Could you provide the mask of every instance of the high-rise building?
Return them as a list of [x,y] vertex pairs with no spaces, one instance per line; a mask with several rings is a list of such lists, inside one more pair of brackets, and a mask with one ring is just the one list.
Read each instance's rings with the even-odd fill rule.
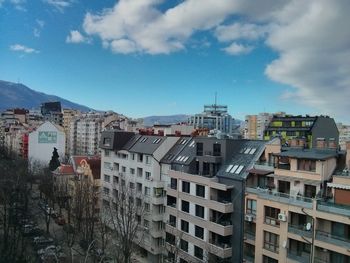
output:
[[46,102],[41,105],[41,113],[43,117],[44,121],[48,121],[56,124],[62,126],[63,124],[63,116],[60,102]]
[[233,120],[232,116],[228,113],[228,109],[226,105],[217,105],[216,103],[211,105],[205,105],[203,113],[193,115],[189,117],[188,123],[193,126],[197,129],[201,129],[205,128],[211,130],[215,130],[220,132],[224,134],[230,135],[232,134]]
[[80,115],[80,111],[71,109],[63,109],[63,119],[62,126],[66,135],[66,154],[69,154],[70,152],[70,147],[69,149],[70,143],[70,131],[71,125],[70,125],[72,120]]
[[342,150],[345,150],[346,148],[346,143],[349,142],[350,142],[350,125],[345,125],[341,123],[337,123],[337,125],[339,132],[339,145]]
[[[263,140],[264,138],[264,132],[266,128],[269,124],[273,116],[273,114],[267,113],[260,113],[257,115],[248,115],[245,117],[244,138],[246,139],[250,139],[254,140],[258,139],[259,140]],[[278,115],[282,117],[282,113]]]
[[74,118],[70,123],[70,130],[69,143],[70,155],[99,155],[99,146],[98,144],[101,136],[103,120],[103,116],[99,114],[89,113],[88,114],[84,114]]
[[338,145],[339,137],[339,133],[334,119],[327,116],[297,116],[285,115],[287,116],[274,116],[268,126],[265,130],[264,135],[264,140],[269,140],[277,136],[282,139],[282,143],[286,146],[291,145],[293,139],[301,139],[293,142],[302,142],[302,147],[311,148],[317,147],[316,146],[318,139],[322,138],[326,144],[330,143],[334,143]]
[[245,262],[267,262],[271,263],[284,262],[349,262],[350,258],[350,176],[345,164],[344,152],[338,151],[337,145],[328,145],[321,141],[317,148],[307,149],[278,147],[279,143],[267,145],[264,153],[251,171],[246,182],[245,204],[244,253]]

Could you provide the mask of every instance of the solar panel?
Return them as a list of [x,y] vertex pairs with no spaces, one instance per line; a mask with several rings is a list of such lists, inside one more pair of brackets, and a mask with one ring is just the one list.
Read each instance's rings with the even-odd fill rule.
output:
[[232,169],[231,168],[230,173],[234,173],[238,167],[238,165],[234,165]]

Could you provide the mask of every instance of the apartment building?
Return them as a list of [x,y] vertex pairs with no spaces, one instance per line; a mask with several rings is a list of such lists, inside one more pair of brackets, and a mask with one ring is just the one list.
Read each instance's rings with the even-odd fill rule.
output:
[[346,143],[349,142],[350,142],[350,125],[345,125],[341,123],[337,123],[337,125],[339,132],[339,145],[342,150],[345,150],[346,148]]
[[277,136],[282,138],[282,144],[289,145],[291,144],[290,140],[294,138],[298,138],[304,140],[303,147],[312,148],[316,146],[316,142],[318,138],[324,138],[326,142],[333,141],[338,145],[339,139],[339,132],[336,125],[334,119],[327,116],[300,116],[294,116],[288,115],[282,116],[274,115],[269,125],[265,130],[264,135],[264,140],[269,140]]
[[165,156],[162,161],[162,172],[167,183],[166,194],[167,192],[165,223],[166,221],[165,246],[166,259],[170,262],[242,262],[243,256],[243,221],[244,197],[245,179],[250,169],[263,150],[265,142],[257,141],[222,139],[201,137],[189,138],[184,137]]
[[62,126],[66,135],[66,148],[65,152],[68,153],[70,153],[70,147],[69,149],[70,143],[70,124],[73,119],[80,115],[80,111],[71,109],[63,109],[63,114],[62,119],[63,117]]
[[[259,140],[263,140],[264,138],[264,132],[265,130],[268,126],[273,116],[273,114],[269,113],[260,113],[257,115],[248,115],[245,117],[244,132],[244,138],[254,140],[258,139]],[[286,114],[284,113],[278,113],[274,115],[283,116]]]
[[244,255],[245,262],[268,263],[286,262],[290,263],[303,262],[301,263],[313,262],[317,263],[350,262],[350,179],[348,171],[345,167],[345,153],[338,150],[332,141],[327,145],[323,140],[316,141],[317,147],[310,149],[291,147],[280,147],[276,141],[266,144],[265,150],[258,161],[250,171],[246,183],[245,206]]
[[84,114],[71,120],[70,125],[69,147],[70,151],[70,155],[99,155],[99,141],[101,137],[102,128],[103,120],[103,116],[100,114],[88,113],[90,114]]
[[143,204],[145,212],[138,219],[143,228],[142,239],[138,240],[141,251],[146,255],[149,262],[162,262],[163,246],[164,222],[165,184],[161,170],[161,165],[160,161],[175,144],[180,139],[177,137],[169,137],[150,135],[143,135],[120,131],[103,131],[100,146],[102,150],[101,155],[102,165],[101,172],[103,179],[103,201],[107,206],[110,201],[115,201],[118,191],[125,186],[135,192],[135,202]]
[[60,102],[46,102],[41,105],[41,113],[43,117],[44,121],[48,121],[56,124],[62,126],[63,124],[63,116]]

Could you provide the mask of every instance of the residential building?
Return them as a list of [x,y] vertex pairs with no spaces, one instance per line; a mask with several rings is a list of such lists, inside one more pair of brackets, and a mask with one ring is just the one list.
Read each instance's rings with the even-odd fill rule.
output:
[[71,109],[63,109],[63,119],[62,126],[66,135],[66,147],[65,151],[67,155],[68,154],[70,153],[70,147],[69,149],[70,143],[70,131],[71,125],[70,125],[72,120],[80,115],[80,111]]
[[69,143],[70,155],[91,155],[91,156],[99,154],[99,145],[98,145],[101,135],[102,129],[102,125],[104,120],[103,115],[95,113],[89,113],[87,114],[83,114],[78,117],[75,117],[70,123],[70,130]]
[[323,138],[326,144],[331,143],[338,145],[339,139],[339,133],[336,125],[333,118],[326,116],[314,116],[314,117],[306,115],[307,116],[290,116],[292,115],[280,116],[274,115],[269,125],[265,130],[264,135],[264,140],[269,140],[277,136],[282,138],[282,144],[287,145],[291,145],[291,139],[300,139],[300,141],[293,141],[296,142],[301,142],[300,147],[312,148],[316,147],[317,139]]
[[161,165],[160,161],[175,144],[179,138],[177,137],[167,137],[163,136],[135,134],[131,132],[117,131],[103,131],[101,139],[100,146],[102,150],[101,155],[101,163],[102,161],[101,173],[103,177],[103,202],[107,205],[111,202],[115,201],[118,191],[121,191],[121,187],[126,187],[135,193],[135,203],[143,204],[145,212],[138,219],[143,228],[143,235],[139,234],[138,245],[142,252],[146,255],[149,262],[161,262],[163,251],[163,242],[164,226],[163,219],[164,215],[165,191],[165,184],[161,172]]
[[41,105],[41,113],[43,117],[44,121],[48,121],[56,124],[62,126],[63,124],[63,116],[60,102],[46,102]]
[[63,129],[61,126],[54,124],[50,122],[45,122],[33,131],[29,133],[28,146],[28,159],[32,164],[36,162],[42,165],[48,165],[51,159],[54,148],[56,148],[61,159],[60,160],[62,161],[65,155],[65,134]]
[[325,144],[323,140],[317,143],[318,147],[307,149],[295,147],[281,147],[278,137],[266,145],[265,150],[249,173],[246,182],[245,204],[244,253],[245,262],[288,262],[292,263],[300,262],[304,263],[311,262],[321,263],[342,262],[350,262],[350,181],[348,171],[345,167],[345,153],[338,150],[337,146]]
[[244,194],[245,179],[256,160],[263,150],[265,141],[256,141],[209,138],[204,137],[186,138],[180,140],[168,153],[162,160],[162,174],[167,183],[166,191],[167,195],[165,239],[166,257],[172,262],[243,262],[243,224]]
[[160,135],[166,136],[171,135],[178,135],[176,136],[185,135],[191,135],[195,130],[193,125],[183,124],[166,124],[160,125],[162,124],[156,124],[158,125],[153,125],[154,133]]
[[[248,115],[245,117],[244,138],[246,139],[250,139],[254,140],[258,139],[259,140],[263,140],[264,138],[264,132],[265,130],[268,126],[273,116],[273,114],[269,113],[260,113],[257,115]],[[278,113],[274,115],[283,116],[286,114],[284,113]]]
[[350,125],[345,125],[341,123],[337,123],[337,125],[339,132],[339,145],[342,150],[345,150],[346,148],[346,143],[349,142],[350,142]]
[[204,105],[204,110],[202,113],[193,115],[189,117],[188,121],[189,125],[193,125],[195,129],[200,128],[205,128],[211,130],[215,130],[228,135],[232,135],[233,118],[228,112],[228,107],[225,105],[217,105],[216,103],[212,105]]

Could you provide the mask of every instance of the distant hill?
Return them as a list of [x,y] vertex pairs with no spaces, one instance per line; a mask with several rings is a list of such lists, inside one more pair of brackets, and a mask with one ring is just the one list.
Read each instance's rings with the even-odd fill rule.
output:
[[63,109],[64,108],[74,109],[86,112],[92,109],[83,105],[77,104],[57,96],[47,94],[33,90],[22,84],[14,83],[0,80],[0,111],[8,109],[13,108],[39,109],[42,102],[46,102],[53,101],[60,101]]
[[182,122],[186,122],[188,119],[189,115],[179,114],[178,115],[160,116],[152,116],[144,117],[144,125],[147,126],[152,126],[155,124],[174,124]]

